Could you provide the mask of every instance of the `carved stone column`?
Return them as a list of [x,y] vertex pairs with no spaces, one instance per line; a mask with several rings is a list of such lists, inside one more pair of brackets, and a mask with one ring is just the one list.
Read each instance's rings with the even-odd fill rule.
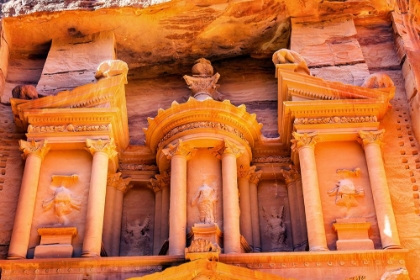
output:
[[291,166],[291,168],[289,171],[283,170],[282,171],[287,187],[289,204],[290,206],[291,221],[293,242],[293,251],[305,251],[308,244],[307,230],[306,221],[305,211],[305,207],[302,188],[302,184],[301,177],[298,171],[295,167]]
[[251,214],[252,231],[253,241],[253,252],[261,252],[261,241],[260,232],[259,213],[258,196],[257,187],[262,174],[262,170],[256,171],[254,167],[250,173],[250,178],[249,182],[250,192]]
[[108,163],[109,159],[114,157],[117,153],[115,150],[116,147],[112,139],[109,141],[86,139],[87,150],[93,155],[91,177],[89,193],[87,205],[87,211],[85,231],[82,250],[82,257],[99,257],[100,255],[102,236],[106,187],[107,183]]
[[111,256],[112,238],[112,234],[114,226],[113,223],[114,207],[116,188],[114,186],[118,178],[121,173],[116,173],[114,174],[109,174],[107,180],[106,194],[105,203],[105,208],[103,226],[103,233],[102,240],[106,251],[109,256]]
[[255,171],[255,166],[251,168],[248,166],[242,166],[242,164],[239,168],[238,173],[239,196],[240,214],[240,226],[241,232],[247,241],[253,249],[252,229],[251,212],[250,187],[249,181],[251,172]]
[[180,139],[176,145],[168,145],[170,146],[162,151],[171,161],[171,179],[170,183],[171,187],[170,206],[169,231],[169,255],[184,255],[186,246],[186,217],[187,197],[186,193],[187,189],[187,159],[192,156],[194,152],[189,145],[185,144]]
[[168,239],[169,235],[169,189],[170,177],[167,172],[164,172],[160,175],[155,175],[156,179],[152,179],[150,180],[152,188],[155,193],[155,210],[154,245],[153,247],[154,255],[158,255],[162,245]]
[[301,169],[303,194],[305,206],[307,228],[311,230],[308,231],[309,251],[321,251],[328,250],[327,245],[321,201],[320,195],[318,178],[315,158],[314,149],[317,139],[316,133],[306,134],[301,134],[294,132],[293,134],[294,140],[292,140],[293,144],[292,149],[298,151]]
[[364,150],[369,174],[370,183],[372,191],[377,219],[381,237],[382,247],[385,249],[401,248],[401,246],[397,229],[388,186],[384,165],[382,158],[381,146],[384,130],[380,130],[378,131],[360,131],[359,133]]
[[8,254],[8,259],[22,259],[26,258],[29,243],[30,233],[32,222],[39,179],[41,166],[42,161],[49,150],[49,148],[46,141],[34,142],[36,141],[29,142],[22,140],[19,141],[20,148],[23,152],[22,157],[26,160],[19,197],[11,239]]
[[122,178],[120,173],[116,173],[119,174],[118,178],[114,185],[115,190],[114,207],[114,214],[112,218],[112,222],[113,228],[111,239],[111,253],[110,251],[111,256],[119,256],[122,221],[123,203],[124,194],[126,194],[132,187],[132,185],[128,185],[132,178]]
[[224,244],[224,253],[241,253],[240,234],[240,221],[239,198],[237,176],[237,165],[236,160],[244,151],[244,149],[229,141],[225,140],[224,146],[219,148],[218,152],[222,162],[223,193],[223,214],[224,224],[223,228]]

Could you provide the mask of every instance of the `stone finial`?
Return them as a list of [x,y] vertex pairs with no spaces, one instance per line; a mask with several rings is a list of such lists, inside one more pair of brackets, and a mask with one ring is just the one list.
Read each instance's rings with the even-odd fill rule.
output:
[[389,88],[394,87],[394,83],[390,77],[387,74],[379,72],[377,73],[371,74],[371,75],[367,77],[362,85],[362,87],[371,88]]
[[184,79],[191,90],[193,97],[200,101],[208,99],[212,99],[219,100],[220,98],[219,93],[216,89],[220,86],[216,83],[220,77],[219,72],[213,75],[214,71],[210,61],[204,58],[197,59],[192,69],[192,76],[184,75]]
[[274,65],[283,64],[293,64],[297,65],[293,72],[310,75],[310,72],[306,63],[303,57],[298,53],[294,51],[287,49],[280,49],[273,54],[272,59]]

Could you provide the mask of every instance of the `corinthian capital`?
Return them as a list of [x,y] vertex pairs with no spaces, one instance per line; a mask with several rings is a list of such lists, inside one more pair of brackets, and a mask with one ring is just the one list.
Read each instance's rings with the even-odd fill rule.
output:
[[151,188],[152,188],[154,192],[158,192],[163,190],[164,188],[168,188],[170,184],[170,177],[169,173],[165,171],[161,174],[155,175],[155,178],[157,179],[150,179]]
[[384,129],[380,129],[382,130],[372,131],[359,131],[359,142],[365,147],[366,145],[375,143],[381,145],[383,144],[382,139],[383,139],[383,135],[385,131]]
[[315,144],[317,143],[318,139],[317,133],[305,133],[301,134],[293,131],[292,136],[295,138],[291,140],[292,144],[292,150],[294,151],[298,151],[300,148],[305,147],[309,147],[314,148]]
[[116,144],[115,146],[114,142],[112,138],[108,141],[100,139],[98,140],[86,139],[86,146],[87,146],[86,150],[90,152],[93,155],[98,152],[102,152],[107,154],[109,158],[111,158],[117,155],[116,148]]
[[250,178],[253,173],[255,172],[256,166],[246,167],[245,167],[242,165],[240,165],[239,169],[238,167],[237,177],[240,178],[244,178],[248,180],[248,182]]
[[213,155],[214,155],[219,159],[221,159],[221,156],[224,154],[232,154],[236,156],[236,158],[240,157],[245,151],[245,149],[241,146],[234,143],[226,139],[225,139],[223,144],[214,148],[213,149]]
[[173,145],[169,144],[166,148],[161,151],[166,155],[167,159],[171,159],[174,156],[179,155],[183,156],[187,158],[187,160],[194,156],[196,149],[192,148],[189,144],[184,143],[180,138],[177,143]]
[[255,172],[255,167],[250,174],[250,180],[249,178],[250,183],[252,183],[256,185],[258,185],[260,179],[262,175],[262,170],[256,171]]
[[128,190],[132,188],[132,185],[129,185],[131,178],[122,178],[120,172],[112,174],[110,174],[108,175],[107,182],[107,186],[113,187],[117,190],[122,192],[125,194]]
[[47,142],[46,140],[36,141],[33,140],[29,142],[30,141],[19,140],[19,143],[20,149],[23,153],[21,158],[26,159],[29,154],[33,154],[39,156],[43,160],[45,156],[48,152],[50,148],[47,146]]
[[281,170],[281,172],[285,179],[285,181],[287,185],[300,179],[301,178],[300,174],[298,170],[295,166],[291,165],[290,166],[290,170]]

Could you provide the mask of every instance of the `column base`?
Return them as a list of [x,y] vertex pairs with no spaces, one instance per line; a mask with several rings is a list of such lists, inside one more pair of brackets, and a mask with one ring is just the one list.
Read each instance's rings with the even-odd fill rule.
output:
[[316,247],[312,247],[308,250],[311,251],[329,251],[329,249],[325,247],[317,246]]
[[6,258],[9,260],[17,260],[26,259],[26,257],[19,256],[15,255],[10,255]]
[[398,245],[390,245],[383,248],[385,250],[399,249],[402,249],[402,246]]
[[88,258],[92,258],[99,257],[101,256],[96,253],[92,252],[85,252],[83,253],[82,253],[81,257]]

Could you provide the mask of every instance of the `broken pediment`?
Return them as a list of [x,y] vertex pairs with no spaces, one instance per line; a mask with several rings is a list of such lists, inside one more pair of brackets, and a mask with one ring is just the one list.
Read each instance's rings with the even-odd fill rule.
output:
[[138,278],[128,278],[132,280],[142,279],[146,280],[159,279],[171,279],[175,280],[178,279],[182,280],[191,279],[215,279],[222,280],[245,279],[251,280],[252,279],[279,280],[293,280],[293,278],[286,278],[272,274],[256,271],[241,267],[226,264],[219,262],[210,261],[202,259],[183,264],[176,267],[169,268],[162,272],[156,273]]

